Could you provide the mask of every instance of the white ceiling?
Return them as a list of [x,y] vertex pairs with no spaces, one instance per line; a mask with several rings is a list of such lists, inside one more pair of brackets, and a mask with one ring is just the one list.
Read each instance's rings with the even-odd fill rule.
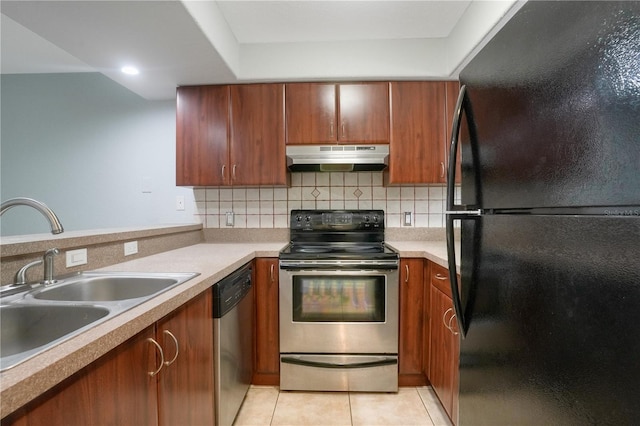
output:
[[[0,4],[2,14],[0,67],[3,74],[27,73],[100,72],[146,99],[172,99],[178,85],[267,81],[413,79],[455,78],[460,69],[492,34],[505,23],[523,3],[515,0],[494,1],[466,0],[431,1],[186,1],[13,1],[3,0]],[[134,64],[142,70],[139,76],[126,76],[118,70],[125,64]]]
[[320,42],[327,41],[400,39],[423,38],[439,38],[448,36],[469,4],[470,0],[458,1],[217,1],[218,5],[238,42],[245,43]]

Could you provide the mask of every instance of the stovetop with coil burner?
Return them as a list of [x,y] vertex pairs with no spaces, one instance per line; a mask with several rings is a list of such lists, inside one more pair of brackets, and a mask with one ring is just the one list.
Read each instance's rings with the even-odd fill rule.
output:
[[290,218],[290,244],[280,254],[281,266],[304,264],[333,266],[337,265],[362,266],[370,268],[376,266],[397,267],[398,253],[386,246],[384,242],[384,211],[380,210],[292,210]]

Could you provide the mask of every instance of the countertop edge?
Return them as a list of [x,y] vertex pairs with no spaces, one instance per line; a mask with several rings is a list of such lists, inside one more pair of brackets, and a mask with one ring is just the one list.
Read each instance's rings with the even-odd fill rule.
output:
[[[199,272],[199,275],[172,289],[153,298],[47,350],[40,354],[0,373],[0,418],[3,418],[58,384],[195,297],[238,268],[257,257],[276,257],[286,243],[233,244],[202,243],[98,269],[102,271],[151,272]],[[197,258],[197,251],[206,252],[200,256],[217,255],[224,255],[224,260],[196,270],[182,266],[190,262],[204,262]],[[188,260],[171,262],[171,256],[181,256]]]
[[[192,245],[98,269],[102,271],[151,272],[199,272],[200,275],[125,312],[77,336],[51,348],[41,354],[10,369],[0,373],[0,419],[10,414],[126,341],[204,291],[236,269],[258,257],[278,257],[280,250],[286,246],[287,242],[257,243],[217,243],[210,242]],[[388,241],[387,244],[399,252],[401,258],[413,257],[424,258],[447,268],[446,245],[445,241]],[[208,256],[223,256],[223,260],[215,261]]]

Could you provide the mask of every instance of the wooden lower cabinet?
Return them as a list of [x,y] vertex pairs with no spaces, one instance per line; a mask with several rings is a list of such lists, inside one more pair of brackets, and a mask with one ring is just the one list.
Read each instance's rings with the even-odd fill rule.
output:
[[280,377],[279,368],[280,364],[279,343],[279,262],[278,258],[256,258],[255,263],[255,277],[254,281],[255,301],[255,343],[253,383],[259,385],[279,385]]
[[424,346],[423,336],[425,315],[428,308],[424,306],[424,276],[425,260],[420,258],[403,258],[400,262],[400,273],[399,292],[400,296],[399,343],[399,386],[424,386],[427,382],[424,374],[423,357]]
[[429,379],[434,390],[453,423],[457,424],[458,391],[459,337],[452,300],[447,270],[436,264],[432,264],[430,274],[430,310],[431,314],[430,331],[430,347]]
[[212,292],[208,290],[159,321],[156,327],[156,339],[163,349],[165,361],[171,363],[164,366],[157,376],[159,425],[210,425],[214,423],[214,393],[213,310]]
[[[212,299],[210,291],[206,291],[171,314],[141,332],[33,401],[2,420],[2,426],[71,425],[145,425],[214,424],[213,391],[213,346]],[[169,365],[164,365],[154,377],[148,373],[158,370],[161,362],[159,351],[154,342],[159,344]],[[176,344],[177,340],[179,351],[176,358]],[[175,338],[168,335],[166,331],[170,332]]]

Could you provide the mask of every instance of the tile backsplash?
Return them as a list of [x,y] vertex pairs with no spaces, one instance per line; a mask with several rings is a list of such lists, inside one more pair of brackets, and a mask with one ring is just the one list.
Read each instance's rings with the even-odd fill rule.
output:
[[[445,185],[383,187],[383,172],[327,173],[307,173],[291,173],[291,188],[273,187],[246,187],[238,188],[218,187],[194,188],[197,219],[207,228],[288,228],[290,211],[294,209],[380,209],[385,210],[386,228],[402,227],[403,212],[412,212],[412,227],[431,228],[444,228],[444,218],[446,191]],[[227,212],[233,212],[233,226],[227,226]],[[460,188],[456,187],[456,200],[460,199]]]

